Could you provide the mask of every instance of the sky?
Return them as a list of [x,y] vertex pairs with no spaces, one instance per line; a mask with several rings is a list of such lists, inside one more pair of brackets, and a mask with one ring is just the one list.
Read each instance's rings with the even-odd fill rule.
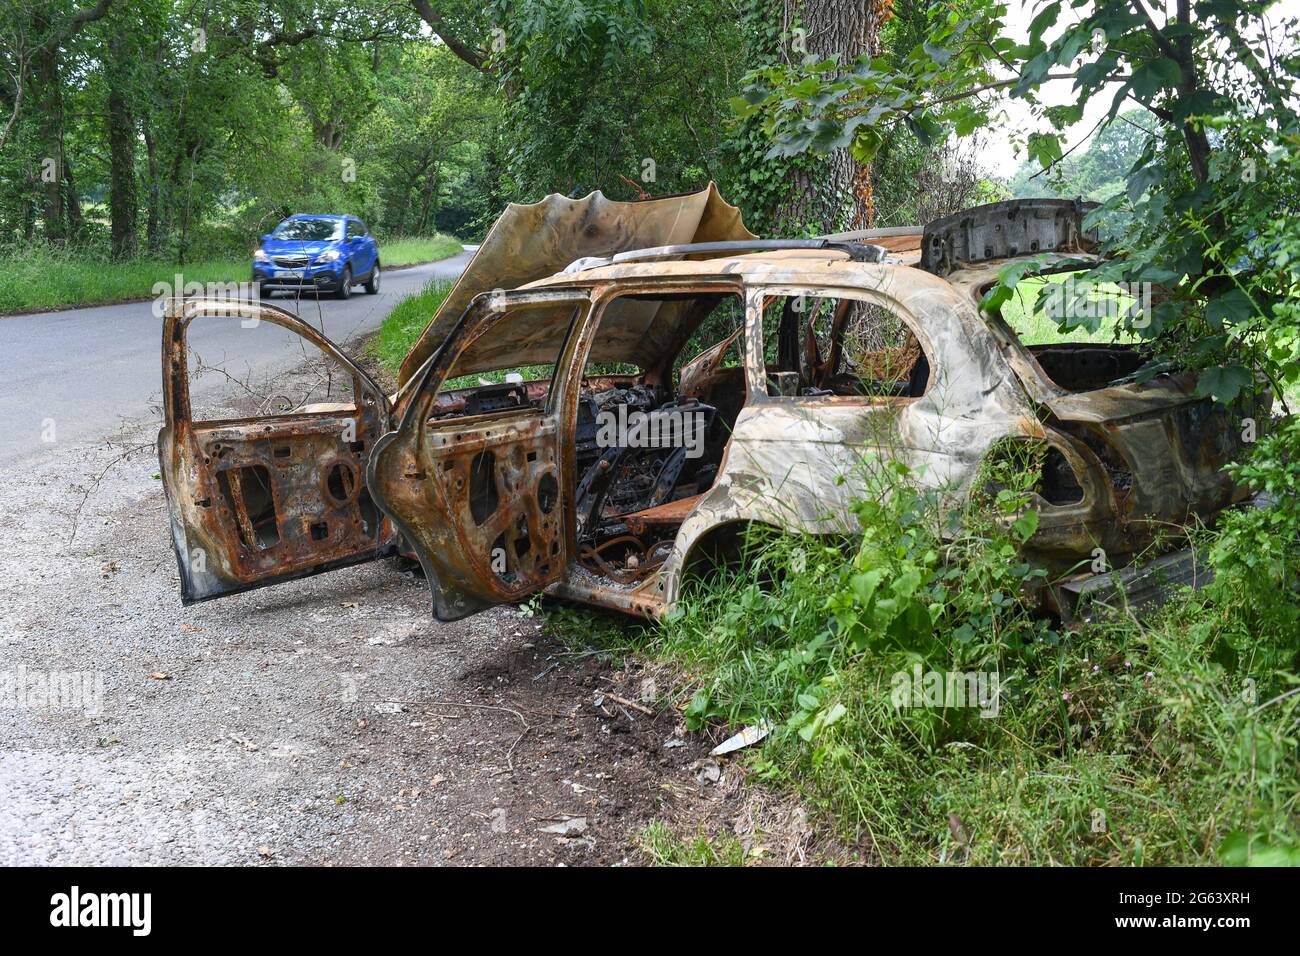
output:
[[[1008,119],[999,130],[989,133],[981,153],[986,163],[985,173],[1009,179],[1024,161],[1023,150],[1019,156],[1011,140],[1016,135],[1023,141],[1027,133],[1043,128],[1033,122],[1028,108],[1022,101],[1008,100],[1007,105]],[[1093,127],[1109,109],[1111,96],[1093,97],[1086,108],[1084,118],[1066,139],[1067,149],[1087,137]],[[1022,43],[1027,37],[1028,27],[1038,6],[1037,0],[1008,0],[1011,33]],[[1060,80],[1045,84],[1040,98],[1046,105],[1058,105],[1074,101],[1071,80]],[[1269,19],[1276,20],[1288,17],[1300,17],[1300,0],[1281,0],[1270,10]],[[1148,0],[1148,6],[1154,11],[1165,5],[1161,0]]]

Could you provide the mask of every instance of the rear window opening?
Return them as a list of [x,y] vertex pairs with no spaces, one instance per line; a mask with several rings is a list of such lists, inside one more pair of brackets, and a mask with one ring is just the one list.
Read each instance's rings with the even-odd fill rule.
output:
[[918,338],[900,316],[872,302],[809,292],[801,295],[776,295],[765,297],[763,309],[764,349],[769,395],[787,397],[843,396],[887,400],[914,400],[923,396],[929,384],[930,364]]
[[1145,356],[1135,345],[1094,345],[1082,343],[1060,343],[1062,344],[1030,346],[1029,350],[1051,381],[1069,392],[1084,392],[1106,387],[1130,378],[1147,361]]
[[1084,271],[1071,271],[1053,274],[1028,276],[1019,281],[1011,297],[995,313],[1033,356],[1047,378],[1058,387],[1069,392],[1086,392],[1130,381],[1148,357],[1131,325],[1132,316],[1142,316],[1150,307],[1149,295],[1133,294],[1115,283],[1093,283],[1083,280]]

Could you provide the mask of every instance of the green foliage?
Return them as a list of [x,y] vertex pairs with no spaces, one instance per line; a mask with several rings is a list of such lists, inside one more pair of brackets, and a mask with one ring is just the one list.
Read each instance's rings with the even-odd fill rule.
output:
[[[1033,614],[1018,597],[1040,578],[1017,559],[1018,546],[1036,531],[1036,514],[1023,506],[1043,449],[1018,442],[990,458],[975,495],[958,516],[901,465],[876,467],[872,491],[858,507],[862,535],[844,544],[797,536],[752,536],[744,567],[696,582],[663,629],[632,639],[644,652],[675,663],[694,690],[684,714],[692,727],[720,720],[736,726],[767,718],[778,726],[765,743],[742,756],[758,779],[798,790],[853,842],[881,863],[1066,864],[1285,863],[1300,854],[1300,775],[1294,764],[1300,697],[1295,694],[1296,627],[1277,622],[1265,640],[1241,643],[1255,628],[1251,596],[1230,588],[1182,597],[1145,622],[1114,618],[1068,634]],[[999,676],[992,708],[944,698],[935,706],[915,706],[898,684],[924,672],[941,684],[982,674]],[[709,862],[706,849],[659,834],[662,857],[680,862]]]
[[[1143,110],[1131,110],[1121,114],[1112,122],[1103,124],[1082,150],[1066,155],[1048,169],[1033,161],[1023,163],[1007,185],[1011,196],[1028,198],[1050,196],[1066,199],[1082,198],[1089,201],[1106,202],[1124,193],[1127,189],[1129,172],[1151,142],[1150,119]],[[1122,236],[1131,223],[1131,219],[1122,208],[1109,212],[1103,224],[1107,237]]]
[[1235,481],[1267,496],[1269,506],[1230,512],[1220,522],[1221,532],[1210,554],[1217,576],[1212,589],[1223,599],[1243,607],[1242,627],[1229,638],[1235,652],[1260,657],[1269,666],[1297,670],[1295,635],[1300,632],[1300,501],[1295,493],[1300,484],[1300,422],[1290,417],[1271,435],[1260,441],[1245,462],[1228,467]]
[[[1024,42],[1011,38],[1006,4],[979,0],[962,8],[937,4],[930,9],[928,36],[900,61],[862,59],[847,71],[831,60],[761,67],[750,74],[741,114],[760,117],[773,143],[768,154],[781,159],[848,146],[861,160],[872,158],[892,131],[905,126],[924,144],[985,129],[998,113],[998,93],[1024,99],[1043,124],[1023,142],[1029,161],[1049,170],[1065,160],[1064,139],[1095,97],[1109,97],[1108,122],[1121,123],[1118,110],[1130,100],[1145,108],[1138,155],[1114,147],[1121,133],[1104,130],[1095,159],[1110,177],[1123,162],[1122,189],[1107,188],[1103,207],[1090,217],[1090,224],[1110,224],[1105,250],[1116,259],[1094,271],[1097,280],[1161,285],[1169,294],[1129,329],[1160,352],[1160,360],[1202,370],[1201,391],[1227,403],[1259,373],[1276,384],[1295,382],[1297,372],[1293,316],[1295,292],[1294,241],[1282,234],[1295,217],[1300,188],[1300,125],[1291,94],[1300,76],[1296,23],[1284,17],[1266,24],[1253,2],[1179,3],[1184,15],[1155,18],[1121,0],[1070,3],[1040,1]],[[1073,77],[1075,99],[1066,106],[1042,107],[1038,94],[1052,77]],[[994,74],[1009,67],[1016,75],[1005,81]]]
[[596,187],[619,199],[636,195],[620,176],[655,195],[699,189],[711,179],[724,180],[722,149],[727,96],[740,69],[741,39],[730,25],[730,7],[715,0],[606,0],[580,4],[551,0],[492,4],[505,46],[492,57],[504,90],[501,191],[507,198],[532,202],[551,192],[583,194]]
[[[102,247],[60,249],[42,244],[13,254],[0,256],[0,314],[47,310],[65,307],[139,300],[149,298],[156,282],[175,284],[176,266],[168,262],[144,259],[127,262],[113,262]],[[212,259],[189,263],[184,270],[184,282],[249,282],[251,269],[250,260]]]
[[[0,59],[20,76],[18,57],[30,58],[14,127],[0,152],[0,246],[23,247],[41,239],[93,250],[109,248],[112,198],[121,191],[118,227],[131,237],[114,255],[183,263],[246,254],[251,241],[293,212],[347,212],[359,215],[379,235],[424,235],[461,229],[486,216],[484,143],[500,110],[478,72],[420,35],[412,8],[375,1],[219,0],[196,7],[169,0],[116,0],[104,18],[91,21],[54,48],[38,75],[36,41],[49,13],[20,7],[12,26],[14,48],[0,49]],[[63,152],[62,213],[54,215],[42,164]],[[15,96],[0,83],[0,104],[7,119]],[[125,146],[119,164],[110,148],[115,132]]]
[[441,304],[451,290],[452,283],[444,280],[432,280],[420,291],[408,296],[398,303],[385,318],[373,345],[375,351],[383,365],[395,372],[412,345],[426,327]]

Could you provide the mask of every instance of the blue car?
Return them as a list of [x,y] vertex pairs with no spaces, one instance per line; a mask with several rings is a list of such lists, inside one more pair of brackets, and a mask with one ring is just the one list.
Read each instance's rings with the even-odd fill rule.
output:
[[261,246],[254,252],[252,276],[265,296],[276,290],[305,291],[331,293],[342,300],[348,298],[354,285],[361,284],[369,295],[379,292],[381,266],[377,244],[362,220],[350,215],[298,215],[284,219],[272,233],[261,237]]

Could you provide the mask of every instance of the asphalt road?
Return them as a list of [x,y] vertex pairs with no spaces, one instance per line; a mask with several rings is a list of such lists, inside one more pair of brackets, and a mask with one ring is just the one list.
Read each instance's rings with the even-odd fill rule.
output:
[[[160,378],[161,324],[151,301],[0,318],[0,465],[14,467],[49,452],[54,444],[65,446],[97,441],[136,421],[154,414],[161,398]],[[347,302],[329,298],[296,300],[280,293],[271,302],[305,316],[336,343],[377,327],[396,303],[434,278],[455,278],[472,255],[465,252],[437,263],[385,272],[379,295],[368,296],[358,287]],[[189,345],[207,361],[236,365],[241,372],[265,380],[303,360],[297,339],[265,325],[251,334],[236,321],[216,319],[191,325]],[[223,383],[212,377],[194,382],[192,392],[196,402]]]
[[[146,305],[0,321],[6,372],[3,395],[7,467],[0,506],[0,865],[607,864],[641,861],[640,834],[655,819],[687,834],[753,819],[745,843],[789,860],[767,835],[796,817],[742,799],[741,774],[706,757],[716,739],[685,732],[670,680],[633,662],[610,663],[559,641],[546,630],[546,616],[506,605],[447,625],[433,620],[426,581],[393,560],[377,561],[189,607],[183,607],[156,455],[159,327]],[[249,353],[254,337],[232,322],[228,336],[196,343],[205,361],[229,347],[274,375],[282,394],[301,394],[320,374],[295,346]],[[361,298],[321,308],[327,330],[341,340],[379,322],[385,303]],[[435,274],[455,271],[457,260],[389,277],[389,299]],[[56,417],[58,441],[32,441],[30,421]]]
[[[426,581],[392,560],[377,561],[184,608],[153,442],[158,427],[160,324],[147,303],[0,319],[0,463],[6,467],[0,507],[0,864],[339,865],[616,864],[646,860],[638,841],[653,819],[683,833],[734,832],[748,851],[786,862],[802,858],[809,831],[795,802],[752,796],[740,771],[706,756],[720,736],[690,734],[681,723],[672,676],[630,661],[609,662],[550,634],[546,615],[506,605],[449,625],[433,621]],[[319,367],[292,341],[215,318],[192,326],[191,346],[205,365],[243,363],[283,394],[299,395],[319,379]],[[382,296],[304,304],[303,310],[340,344],[377,325],[399,297],[435,276],[455,276],[469,257],[465,254],[434,265],[388,274]],[[192,388],[196,402],[209,402],[231,382],[207,373]],[[40,440],[45,419],[55,422],[56,441]]]

